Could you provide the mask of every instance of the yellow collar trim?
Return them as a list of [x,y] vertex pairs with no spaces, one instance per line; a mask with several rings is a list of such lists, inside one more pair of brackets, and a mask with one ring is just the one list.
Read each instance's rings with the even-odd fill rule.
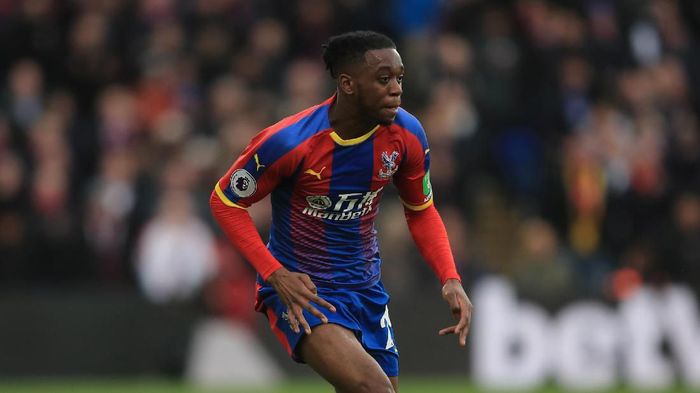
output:
[[380,125],[378,124],[371,130],[365,134],[361,136],[355,138],[349,139],[343,139],[334,131],[330,133],[331,138],[338,144],[342,146],[349,146],[358,144],[363,142],[372,136],[378,129]]

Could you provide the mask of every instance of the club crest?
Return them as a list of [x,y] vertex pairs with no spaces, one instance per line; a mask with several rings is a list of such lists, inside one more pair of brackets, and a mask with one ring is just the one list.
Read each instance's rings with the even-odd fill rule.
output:
[[383,168],[380,169],[378,174],[379,178],[384,179],[392,178],[391,177],[398,169],[398,165],[396,164],[396,160],[400,154],[396,151],[394,151],[390,154],[385,151],[381,153],[381,157]]

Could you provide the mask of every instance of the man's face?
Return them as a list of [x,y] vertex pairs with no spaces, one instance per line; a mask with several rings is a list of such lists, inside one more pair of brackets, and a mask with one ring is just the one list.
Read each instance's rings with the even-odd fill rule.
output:
[[368,50],[365,54],[365,63],[357,66],[355,77],[357,84],[357,103],[366,116],[381,124],[391,124],[396,116],[401,103],[402,83],[404,68],[400,55],[395,49]]

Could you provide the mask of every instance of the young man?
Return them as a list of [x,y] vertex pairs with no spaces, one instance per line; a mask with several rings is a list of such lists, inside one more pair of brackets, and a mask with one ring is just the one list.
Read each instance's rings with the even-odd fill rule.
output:
[[[380,280],[380,260],[374,222],[383,190],[392,180],[399,191],[410,231],[421,253],[443,283],[442,294],[458,323],[441,330],[439,334],[456,334],[460,345],[465,346],[472,306],[463,288],[453,260],[444,225],[434,206],[429,176],[430,155],[425,132],[417,119],[400,107],[404,69],[400,55],[391,39],[375,32],[359,31],[332,37],[324,47],[323,60],[337,84],[337,92],[324,102],[285,119],[259,133],[216,185],[210,201],[213,214],[233,244],[259,272],[256,310],[266,313],[272,329],[293,359],[308,364],[340,392],[395,392],[398,388],[398,355],[387,306],[389,299]],[[269,244],[265,246],[245,209],[271,192],[273,215]]]

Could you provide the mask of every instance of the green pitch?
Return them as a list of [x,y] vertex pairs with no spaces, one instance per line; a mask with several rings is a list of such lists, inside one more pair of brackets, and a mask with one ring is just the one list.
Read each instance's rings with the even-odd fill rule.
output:
[[[169,393],[333,393],[333,389],[329,385],[317,380],[297,380],[285,383],[270,389],[205,389],[192,387],[181,383],[146,380],[142,381],[136,380],[97,380],[93,381],[83,380],[63,380],[59,381],[51,380],[29,380],[12,382],[0,381],[0,392],[7,393]],[[414,378],[408,377],[401,380],[400,393],[471,393],[482,392],[467,381],[453,378]],[[536,391],[530,391],[529,393],[562,393],[566,391],[556,388],[547,388]],[[629,389],[611,390],[603,393],[632,393]],[[689,392],[689,390],[677,389],[667,391],[662,393],[674,393]]]

